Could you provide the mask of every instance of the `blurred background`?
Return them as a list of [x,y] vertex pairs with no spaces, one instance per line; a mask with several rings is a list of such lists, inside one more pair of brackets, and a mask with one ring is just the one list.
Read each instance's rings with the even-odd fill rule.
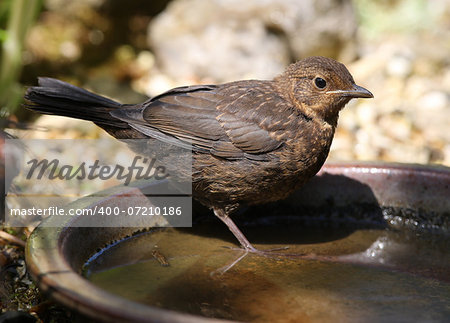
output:
[[[101,138],[109,136],[92,123],[54,116],[38,116],[20,106],[26,86],[37,85],[37,76],[50,76],[78,85],[125,103],[136,103],[176,86],[204,83],[217,83],[250,78],[269,79],[282,72],[288,64],[310,55],[321,55],[335,58],[346,64],[358,84],[367,88],[376,96],[370,100],[353,100],[341,113],[339,124],[328,160],[378,160],[397,162],[450,165],[450,0],[154,0],[0,0],[0,178],[5,175],[1,145],[6,132],[20,138]],[[66,310],[47,311],[48,305],[26,273],[22,240],[31,232],[8,228],[0,234],[0,308],[38,312],[43,321],[60,322],[67,318]],[[4,210],[4,201],[0,197],[0,210]],[[4,195],[4,185],[0,185],[0,195]]]
[[10,128],[31,127],[27,130],[12,129],[7,131],[21,138],[98,138],[108,135],[91,123],[52,116],[38,117],[20,106],[25,86],[35,85],[39,76],[51,76],[79,85],[126,103],[136,103],[175,86],[202,83],[217,83],[250,78],[269,79],[282,72],[288,64],[310,55],[321,55],[335,58],[346,64],[358,84],[370,89],[376,97],[371,100],[355,100],[342,111],[337,132],[330,154],[330,160],[380,160],[397,162],[450,164],[450,1],[446,0],[225,0],[76,0],[1,0],[0,5],[0,111],[3,127],[6,123]]

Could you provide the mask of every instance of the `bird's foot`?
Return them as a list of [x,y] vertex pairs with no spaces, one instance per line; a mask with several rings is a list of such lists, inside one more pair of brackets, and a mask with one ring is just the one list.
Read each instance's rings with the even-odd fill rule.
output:
[[311,260],[328,261],[333,260],[332,257],[324,256],[319,256],[312,254],[298,254],[282,252],[278,251],[283,250],[290,248],[288,247],[284,247],[266,250],[260,250],[255,248],[248,240],[245,236],[239,229],[224,210],[219,208],[215,208],[214,212],[217,217],[224,222],[239,242],[242,247],[240,248],[229,248],[231,249],[238,249],[241,253],[236,259],[229,264],[211,273],[211,275],[219,274],[223,274],[229,270],[246,256],[250,253],[256,255],[272,258],[291,258],[307,260]]
[[212,272],[211,275],[224,274],[238,263],[248,255],[252,254],[269,258],[282,258],[297,259],[306,260],[327,261],[325,262],[334,261],[340,261],[337,257],[333,256],[329,256],[317,255],[312,253],[308,254],[304,253],[294,253],[280,252],[278,251],[290,249],[288,246],[264,250],[257,249],[251,245],[239,248],[237,247],[233,247],[223,246],[226,248],[233,250],[240,251],[241,253],[237,258],[228,264]]

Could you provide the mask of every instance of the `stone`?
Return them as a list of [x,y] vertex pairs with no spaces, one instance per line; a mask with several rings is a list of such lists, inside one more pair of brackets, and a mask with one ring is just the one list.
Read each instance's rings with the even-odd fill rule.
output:
[[268,79],[283,71],[290,62],[307,56],[318,55],[338,57],[345,47],[351,43],[356,31],[356,24],[351,1],[325,0],[316,1],[310,0],[301,1],[293,0],[250,0],[246,1],[234,0],[175,0],[149,24],[149,43],[155,54],[158,65],[164,73],[175,79],[190,79],[197,77],[201,80],[212,79],[215,83],[247,78]]

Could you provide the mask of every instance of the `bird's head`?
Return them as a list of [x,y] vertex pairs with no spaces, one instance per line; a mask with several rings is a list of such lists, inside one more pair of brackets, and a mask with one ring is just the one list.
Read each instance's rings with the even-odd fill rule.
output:
[[290,65],[283,74],[279,76],[279,79],[284,85],[289,87],[290,98],[294,103],[297,108],[301,109],[303,113],[311,117],[318,117],[336,126],[339,111],[353,98],[373,98],[373,94],[366,89],[355,84],[352,76],[344,65],[332,59],[323,57],[316,56],[304,59]]

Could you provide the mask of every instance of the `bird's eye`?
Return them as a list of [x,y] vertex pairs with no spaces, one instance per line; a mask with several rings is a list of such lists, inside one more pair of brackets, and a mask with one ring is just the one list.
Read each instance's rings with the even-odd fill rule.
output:
[[322,89],[324,89],[325,88],[327,84],[325,80],[323,78],[317,77],[314,80],[314,82],[317,88]]

